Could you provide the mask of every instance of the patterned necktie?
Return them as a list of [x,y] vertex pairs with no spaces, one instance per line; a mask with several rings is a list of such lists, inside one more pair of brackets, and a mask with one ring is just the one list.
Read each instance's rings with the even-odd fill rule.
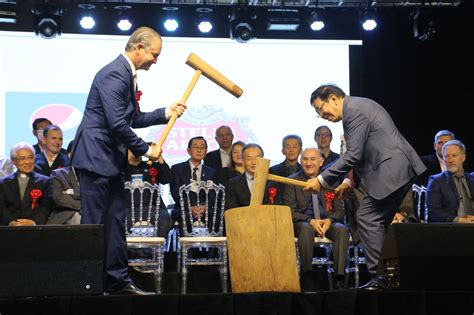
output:
[[197,173],[198,167],[195,167],[193,168],[192,179],[195,181],[199,180],[197,178]]

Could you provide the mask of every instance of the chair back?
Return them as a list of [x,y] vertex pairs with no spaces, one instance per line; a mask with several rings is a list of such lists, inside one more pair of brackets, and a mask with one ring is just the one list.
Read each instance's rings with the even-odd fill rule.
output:
[[416,206],[418,218],[419,218],[420,222],[424,222],[427,223],[428,221],[428,212],[424,202],[425,198],[426,191],[426,187],[422,185],[413,184],[412,187],[413,194]]
[[192,181],[190,184],[181,186],[179,192],[181,215],[183,222],[183,236],[193,237],[204,236],[223,236],[223,224],[225,201],[225,188],[222,184],[217,185],[212,181]]
[[124,183],[126,196],[130,201],[130,207],[125,219],[126,233],[127,236],[156,237],[158,229],[159,208],[160,202],[160,189],[159,185],[137,180],[133,181],[128,181]]

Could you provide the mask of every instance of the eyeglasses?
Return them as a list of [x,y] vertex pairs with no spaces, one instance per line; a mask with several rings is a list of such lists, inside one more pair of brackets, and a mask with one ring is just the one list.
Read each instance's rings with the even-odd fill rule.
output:
[[318,116],[318,118],[321,117],[321,113],[323,109],[325,104],[326,104],[328,103],[323,101],[320,106],[318,106],[314,105],[315,110]]
[[333,136],[329,133],[322,133],[320,134],[316,134],[316,137],[321,138],[329,138]]
[[34,157],[32,154],[31,156],[15,157],[14,160],[18,162],[22,163],[26,161],[34,161]]

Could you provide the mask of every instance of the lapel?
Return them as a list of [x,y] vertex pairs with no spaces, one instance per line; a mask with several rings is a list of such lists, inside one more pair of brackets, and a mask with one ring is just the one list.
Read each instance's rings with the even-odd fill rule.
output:
[[67,180],[72,186],[72,188],[75,190],[73,191],[77,191],[79,188],[76,176],[75,175],[72,166],[70,166],[69,172],[66,172]]
[[459,194],[458,190],[454,181],[454,179],[451,173],[448,172],[450,171],[445,171],[444,173],[446,177],[447,183],[447,185],[451,188],[452,192],[455,197],[455,198],[459,203]]
[[246,204],[250,204],[251,194],[250,190],[249,189],[245,173],[243,173],[240,177],[241,184],[240,187],[242,187],[242,196],[248,203]]
[[27,186],[25,190],[25,193],[23,197],[22,204],[22,208],[31,208],[32,199],[31,198],[30,193],[33,188],[36,181],[36,178],[34,173],[31,173]]
[[8,182],[9,182],[8,186],[10,186],[12,192],[12,196],[11,200],[15,201],[16,204],[19,204],[21,199],[19,187],[19,183],[17,177],[18,172],[15,172],[15,173],[9,176]]
[[131,96],[131,102],[134,106],[134,114],[138,109],[138,105],[136,99],[135,89],[132,70],[129,63],[128,62],[125,57],[124,57],[121,53],[117,59],[122,63],[126,70],[125,76],[128,76],[130,83],[130,87],[129,91]]
[[188,159],[185,163],[184,161],[183,170],[181,173],[182,178],[183,182],[188,184],[191,182],[192,176],[192,171],[189,162],[189,160]]

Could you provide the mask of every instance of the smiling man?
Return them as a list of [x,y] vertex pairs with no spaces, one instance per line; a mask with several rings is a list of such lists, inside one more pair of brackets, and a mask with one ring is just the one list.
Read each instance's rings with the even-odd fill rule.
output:
[[63,139],[63,135],[62,131],[60,127],[55,125],[50,125],[45,128],[43,132],[44,138],[45,143],[43,152],[35,155],[35,172],[39,173],[46,176],[50,176],[52,170],[69,166],[69,159],[67,155],[62,152]]
[[82,121],[77,131],[71,159],[72,164],[78,172],[81,189],[81,201],[82,211],[81,224],[105,224],[105,291],[113,294],[146,295],[147,293],[137,288],[133,283],[128,273],[127,245],[125,235],[125,210],[123,174],[127,164],[127,148],[136,156],[144,156],[156,161],[161,154],[161,148],[157,145],[149,145],[134,132],[131,128],[142,128],[166,123],[174,111],[179,117],[184,113],[185,105],[175,103],[167,108],[159,108],[151,112],[142,112],[138,104],[136,70],[149,70],[152,65],[156,63],[162,48],[161,36],[151,28],[141,27],[134,31],[127,42],[124,52],[97,73],[90,89]]
[[[322,85],[313,92],[310,99],[310,104],[315,108],[317,115],[323,119],[333,122],[342,122],[347,149],[335,162],[316,177],[308,180],[308,189],[316,192],[321,190],[321,186],[328,187],[343,179],[352,168],[359,177],[366,190],[356,214],[356,218],[362,243],[364,247],[368,270],[373,279],[364,287],[368,289],[383,289],[386,285],[384,279],[376,277],[377,266],[386,231],[402,201],[410,189],[415,177],[424,172],[426,168],[416,152],[398,130],[387,111],[375,101],[365,98],[346,95],[343,90],[334,85]],[[336,195],[341,198],[351,187],[346,183],[342,183],[336,190]]]

